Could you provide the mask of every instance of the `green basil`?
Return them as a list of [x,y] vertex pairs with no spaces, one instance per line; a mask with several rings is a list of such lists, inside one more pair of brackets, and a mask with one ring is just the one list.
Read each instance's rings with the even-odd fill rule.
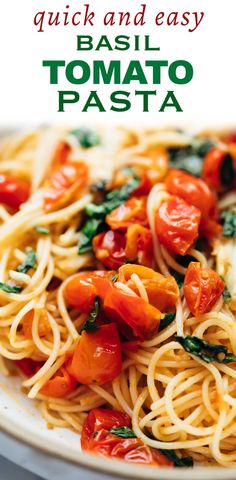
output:
[[160,451],[170,460],[173,461],[175,467],[184,467],[186,468],[193,467],[193,460],[191,456],[183,457],[182,458],[178,457],[174,450],[166,450],[161,449]]
[[230,154],[226,154],[221,165],[220,170],[220,176],[221,182],[223,186],[229,188],[233,185],[235,177],[234,161],[232,156]]
[[70,133],[74,136],[75,136],[79,144],[84,148],[90,148],[95,146],[99,144],[100,142],[99,136],[97,134],[94,130],[85,127],[81,127],[73,130]]
[[16,268],[16,271],[22,273],[26,273],[31,269],[36,267],[36,255],[35,251],[31,248],[29,248],[26,252],[26,258],[24,262]]
[[223,230],[222,232],[224,237],[230,237],[235,238],[236,236],[236,211],[234,210],[229,210],[222,213],[221,218],[223,225]]
[[227,364],[232,362],[236,362],[236,358],[233,354],[229,352],[225,346],[216,344],[211,344],[197,337],[193,336],[188,336],[184,337],[178,336],[174,336],[175,340],[180,343],[185,350],[189,353],[193,354],[207,363],[214,362],[222,363],[223,364]]
[[128,427],[126,426],[122,426],[124,427],[116,427],[109,429],[109,432],[120,437],[125,438],[136,438],[136,436],[134,432]]
[[39,233],[44,235],[48,235],[50,232],[48,231],[50,230],[42,226],[38,226],[34,228],[36,229],[35,230]]
[[166,313],[163,319],[161,319],[159,327],[159,332],[166,328],[167,327],[172,323],[175,318],[175,313]]
[[92,218],[87,220],[84,226],[81,231],[78,243],[78,253],[81,254],[92,250],[92,240],[94,236],[98,234],[103,223],[104,223],[102,219]]
[[20,293],[23,289],[23,287],[19,285],[13,285],[6,283],[0,282],[0,289],[7,293]]
[[88,332],[92,332],[97,331],[99,327],[96,325],[95,324],[96,319],[98,315],[100,312],[101,306],[99,297],[96,297],[95,299],[93,308],[88,317],[82,326],[80,333],[81,333],[84,331]]
[[226,303],[232,300],[230,299],[232,298],[230,293],[226,285],[224,289],[222,296],[223,295],[224,302]]

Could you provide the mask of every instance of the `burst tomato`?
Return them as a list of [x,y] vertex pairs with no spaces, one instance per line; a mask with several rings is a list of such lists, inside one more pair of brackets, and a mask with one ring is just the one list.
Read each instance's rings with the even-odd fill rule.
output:
[[81,437],[81,445],[83,450],[90,451],[99,455],[119,458],[129,462],[160,466],[173,466],[173,462],[167,459],[162,453],[147,446],[138,438],[122,438],[109,431],[113,428],[131,427],[131,421],[128,414],[117,411],[98,408],[90,411],[84,424]]
[[143,168],[139,167],[135,167],[135,170],[132,166],[131,168],[128,167],[120,170],[116,173],[114,181],[112,182],[111,189],[116,189],[120,188],[130,180],[134,178],[134,176],[138,177],[140,180],[140,182],[136,189],[132,192],[132,196],[134,196],[147,195],[150,191],[152,186],[147,174]]
[[47,381],[40,390],[40,394],[41,393],[46,396],[58,398],[67,396],[74,391],[76,387],[77,382],[68,372],[66,368],[62,366],[54,375],[54,376]]
[[185,255],[192,246],[197,238],[201,216],[200,210],[194,206],[190,205],[181,198],[172,196],[167,200],[162,203],[155,215],[155,225],[156,233],[160,242],[168,249],[178,254]]
[[134,224],[129,227],[127,231],[126,238],[125,254],[127,259],[130,261],[135,261],[141,265],[143,265],[147,267],[151,267],[153,263],[153,245],[151,231],[148,229],[137,224]]
[[30,184],[24,180],[18,179],[14,177],[1,174],[0,177],[0,203],[4,204],[8,207],[14,210],[18,210],[21,204],[27,201],[30,195]]
[[95,236],[93,240],[93,249],[96,257],[105,267],[116,270],[124,263],[125,259],[125,239],[124,235],[120,233],[115,231],[110,230]]
[[200,230],[201,234],[207,237],[207,238],[215,235],[220,232],[221,226],[216,221],[218,217],[216,197],[204,181],[180,170],[172,170],[168,175],[166,179],[166,188],[168,192],[182,198],[191,205],[193,205],[201,211],[201,217]]
[[119,335],[115,324],[113,323],[107,325],[103,325],[96,331],[88,333],[84,331],[83,332],[80,339],[77,344],[71,360],[68,365],[68,372],[80,383],[87,385],[96,383],[100,385],[112,381],[120,374],[122,367],[121,347]]
[[233,187],[236,177],[236,166],[233,158],[230,153],[217,147],[210,149],[204,159],[203,165],[202,176],[203,178],[210,188],[220,193],[224,191]]
[[201,315],[210,311],[222,293],[225,286],[223,281],[215,271],[209,268],[201,268],[200,263],[196,262],[191,262],[188,267],[184,282],[184,295],[186,299],[187,304],[190,310],[193,315],[197,316]]
[[118,327],[125,337],[130,338],[136,337],[142,340],[146,339],[157,333],[161,317],[161,312],[157,309],[139,297],[130,295],[122,291],[115,287],[113,287],[105,297],[104,300],[104,311],[108,317],[117,323]]
[[106,222],[112,230],[119,230],[126,231],[129,226],[135,223],[144,226],[148,226],[147,212],[146,210],[147,198],[144,196],[140,197],[132,197],[115,209],[110,213],[106,217]]
[[25,358],[23,359],[14,361],[14,362],[21,371],[28,377],[33,376],[36,372],[42,365],[42,362],[35,361],[30,358]]
[[146,290],[150,303],[163,312],[167,312],[171,310],[175,307],[177,300],[179,296],[179,290],[177,284],[173,276],[167,277],[149,268],[138,265],[126,264],[119,269],[118,281],[125,283],[136,293],[138,293],[137,287],[135,283],[131,278],[132,274],[136,274],[141,279],[142,283]]

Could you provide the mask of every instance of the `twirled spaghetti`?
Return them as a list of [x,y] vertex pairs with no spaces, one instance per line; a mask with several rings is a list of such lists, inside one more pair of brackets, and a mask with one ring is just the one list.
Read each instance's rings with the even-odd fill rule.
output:
[[[213,463],[228,467],[236,466],[236,213],[236,152],[234,135],[209,133],[196,137],[175,130],[135,132],[117,128],[108,132],[49,128],[16,135],[2,141],[0,148],[0,252],[0,367],[2,374],[23,371],[22,387],[30,399],[38,399],[41,412],[49,427],[66,427],[81,432],[88,412],[102,408],[125,412],[132,420],[132,431],[127,420],[116,420],[115,426],[130,429],[125,440],[138,438],[140,443],[131,449],[152,447],[135,460],[146,463],[163,464],[163,459],[146,461],[146,453],[152,454],[155,449],[163,451],[173,465],[169,452],[174,450],[178,459],[191,456],[197,463]],[[108,372],[97,372],[93,380],[85,379],[87,371],[72,375],[89,352],[89,339],[113,324],[122,348],[122,366],[115,368],[110,382]],[[131,301],[147,314],[147,323],[135,325],[120,309],[127,308]],[[109,444],[116,438],[120,449],[123,436],[103,426],[103,436]],[[89,286],[82,304],[78,271],[89,278]],[[196,201],[195,189],[187,190],[191,182],[208,196]],[[92,286],[98,302],[85,309]],[[97,443],[102,442],[100,429],[93,434]],[[115,455],[135,462],[128,448],[129,455]],[[76,353],[86,338],[85,352]],[[178,225],[171,231],[174,215]],[[185,216],[178,217],[181,208],[186,210]],[[114,302],[117,295],[121,295],[116,308]],[[193,343],[203,340],[208,344]],[[58,381],[58,371],[63,381]],[[116,349],[114,358],[120,355]],[[224,349],[214,350],[217,345]]]

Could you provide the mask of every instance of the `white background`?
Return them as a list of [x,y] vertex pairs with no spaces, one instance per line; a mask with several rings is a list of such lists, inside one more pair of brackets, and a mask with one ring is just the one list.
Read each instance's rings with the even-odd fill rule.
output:
[[[0,50],[1,64],[0,87],[0,126],[25,125],[35,125],[46,122],[87,124],[91,122],[141,124],[146,123],[158,125],[172,124],[197,126],[236,125],[236,35],[235,31],[236,13],[236,0],[147,0],[147,24],[143,27],[104,27],[101,22],[102,14],[109,10],[138,12],[144,0],[85,0],[2,0],[0,8]],[[144,60],[160,58],[170,60],[185,59],[191,62],[194,68],[194,79],[187,85],[172,85],[164,74],[162,86],[145,86],[146,89],[158,89],[158,95],[152,104],[151,113],[141,113],[140,99],[134,100],[132,112],[120,113],[110,112],[109,93],[117,89],[132,90],[143,87],[134,83],[129,86],[92,86],[91,82],[81,86],[69,84],[62,74],[59,86],[50,86],[48,69],[42,67],[42,59],[60,59],[68,61],[78,59],[90,60],[94,59],[123,59],[124,65],[131,59],[138,58]],[[76,34],[90,34],[97,38],[106,33],[111,41],[116,34],[135,35],[150,34],[153,43],[161,47],[160,52],[140,52],[135,54],[130,50],[126,52],[76,52]],[[33,23],[34,14],[38,11],[64,11],[65,5],[70,4],[69,12],[84,10],[84,3],[89,3],[97,15],[94,28],[61,26],[46,28],[44,33],[38,33]],[[205,18],[195,32],[189,34],[188,27],[156,27],[154,22],[155,16],[159,11],[171,12],[177,10],[181,12],[205,11]],[[58,113],[58,89],[79,90],[84,101],[68,107],[66,113]],[[90,113],[81,113],[81,109],[90,89],[98,89],[108,111],[102,114],[91,108]],[[158,112],[167,89],[173,89],[184,111],[180,114],[171,109],[163,113]]]

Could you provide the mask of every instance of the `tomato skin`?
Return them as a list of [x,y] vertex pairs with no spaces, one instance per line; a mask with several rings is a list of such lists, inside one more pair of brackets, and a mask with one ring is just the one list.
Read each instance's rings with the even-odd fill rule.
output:
[[146,209],[147,199],[144,195],[141,197],[132,197],[115,209],[110,213],[106,217],[106,222],[112,230],[126,231],[129,226],[135,223],[144,226],[148,226],[148,222]]
[[181,198],[172,196],[167,200],[162,203],[155,215],[155,228],[158,239],[168,250],[181,255],[185,255],[192,246],[198,237],[198,233],[201,217],[201,213],[199,209],[192,205],[190,205]]
[[88,415],[83,427],[81,438],[81,445],[83,450],[90,451],[101,456],[108,456],[122,459],[128,462],[154,465],[173,466],[173,463],[166,458],[162,453],[147,446],[138,438],[122,438],[109,432],[110,428],[125,427],[131,427],[131,421],[127,414],[113,410],[97,409],[93,409]]
[[111,269],[116,270],[124,263],[125,259],[125,239],[124,235],[120,233],[115,231],[110,230],[95,236],[93,240],[93,247],[94,253],[97,259],[107,268]]
[[79,383],[87,385],[93,384],[95,383],[99,385],[112,381],[120,374],[122,367],[121,347],[119,335],[115,324],[112,323],[107,325],[103,325],[96,331],[88,333],[84,331],[83,332],[74,352],[71,362],[68,366],[68,371]]
[[[210,149],[204,159],[203,165],[202,176],[204,180],[208,185],[212,189],[220,193],[221,193],[228,189],[222,184],[221,171],[224,161],[229,152],[228,152],[217,147]],[[232,188],[234,183],[236,175],[236,164],[234,167],[235,172],[232,176]],[[230,186],[227,187],[230,188]]]
[[207,238],[210,238],[217,235],[221,230],[221,226],[216,221],[218,217],[216,197],[205,182],[202,180],[182,171],[173,169],[168,175],[165,182],[167,191],[171,194],[175,195],[183,199],[191,205],[193,205],[201,211],[200,233]]
[[78,274],[71,279],[66,285],[64,291],[64,295],[66,300],[69,305],[77,308],[81,312],[86,313],[90,312],[93,306],[95,298],[97,294],[96,288],[93,283],[93,274],[85,273]]
[[41,393],[46,396],[51,397],[59,398],[67,396],[75,390],[77,382],[68,372],[66,368],[62,366],[54,375],[53,377],[46,382],[40,390],[40,394]]
[[152,267],[153,261],[153,248],[152,235],[150,230],[138,224],[135,224],[128,227],[126,237],[126,241],[125,252],[126,258],[130,261],[136,261],[141,265],[148,267]]
[[215,271],[209,268],[201,268],[200,263],[196,262],[191,262],[188,267],[185,277],[183,291],[184,289],[184,295],[188,306],[191,312],[195,316],[199,316],[210,311],[223,292],[225,285],[223,281]]
[[27,201],[30,195],[30,185],[26,180],[18,179],[12,176],[9,176],[2,174],[0,176],[0,203],[4,204],[8,207],[14,210],[18,210],[21,204]]
[[131,278],[131,276],[133,273],[138,275],[147,292],[150,303],[162,312],[168,312],[174,309],[179,295],[179,288],[173,276],[167,277],[149,268],[138,265],[128,264],[121,266],[119,272],[118,281],[123,282],[136,293],[139,293],[136,285]]
[[157,332],[161,317],[161,312],[157,309],[139,297],[130,295],[122,291],[115,287],[105,296],[103,305],[105,313],[111,320],[115,322],[120,330],[126,338],[130,339],[137,338],[143,340],[149,338]]
[[21,371],[28,377],[30,377],[34,375],[38,369],[42,366],[42,362],[35,361],[30,358],[25,358],[23,359],[14,361],[14,362]]

